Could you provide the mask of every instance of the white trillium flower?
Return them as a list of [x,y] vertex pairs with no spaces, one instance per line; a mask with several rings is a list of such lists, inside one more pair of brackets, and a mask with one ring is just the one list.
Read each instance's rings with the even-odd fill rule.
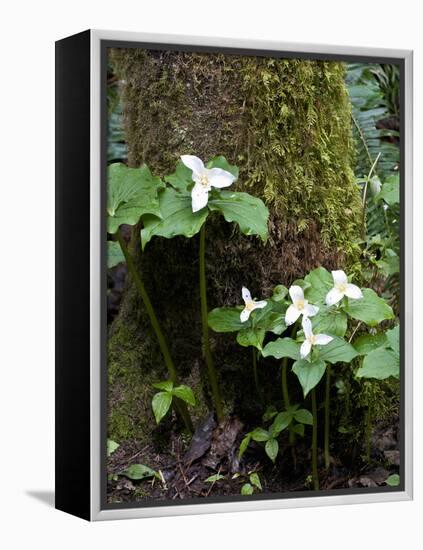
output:
[[302,325],[305,337],[305,340],[301,346],[300,351],[300,355],[303,359],[311,352],[312,346],[317,345],[326,345],[332,341],[333,337],[324,334],[320,334],[314,335],[312,331],[312,324],[309,318],[305,317],[302,322]]
[[246,287],[242,287],[242,297],[245,303],[245,306],[243,310],[240,315],[241,322],[246,322],[249,318],[252,311],[256,309],[262,309],[267,305],[267,301],[255,301],[252,299],[250,291]]
[[329,306],[336,304],[345,296],[349,298],[356,299],[361,299],[363,296],[362,292],[358,286],[349,283],[347,276],[343,270],[337,270],[332,272],[332,276],[334,281],[334,286],[328,293],[326,297],[326,304]]
[[208,194],[212,187],[219,188],[224,188],[229,186],[235,181],[236,177],[228,171],[218,168],[206,168],[200,158],[192,155],[182,155],[181,158],[183,164],[192,170],[192,178],[195,183],[191,193],[192,201],[192,211],[197,212],[206,206],[208,202]]
[[289,288],[289,293],[293,303],[289,306],[286,312],[285,317],[285,322],[287,326],[292,325],[302,314],[304,319],[305,318],[313,316],[317,314],[319,310],[319,308],[308,303],[308,300],[305,299],[303,290],[300,286],[294,285]]

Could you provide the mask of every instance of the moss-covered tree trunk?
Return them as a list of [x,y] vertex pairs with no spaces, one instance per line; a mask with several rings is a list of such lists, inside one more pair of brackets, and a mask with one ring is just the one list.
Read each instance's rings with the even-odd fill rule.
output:
[[[353,147],[350,122],[350,105],[344,82],[343,63],[168,52],[116,49],[111,52],[114,69],[123,81],[123,98],[130,166],[138,166],[145,161],[158,176],[172,172],[180,154],[194,154],[205,160],[221,154],[241,169],[236,188],[261,197],[270,209],[270,238],[265,246],[257,238],[242,236],[236,228],[217,217],[207,224],[207,262],[209,307],[241,304],[241,285],[247,286],[257,298],[266,298],[275,284],[287,284],[321,264],[329,269],[348,265],[351,270],[356,267],[357,249],[354,243],[359,237],[360,199],[351,168]],[[142,256],[137,235],[132,246],[167,336],[179,373],[197,388],[203,369],[198,281],[198,238],[153,239]],[[110,329],[109,346],[110,395],[110,433],[119,440],[131,435],[142,438],[151,422],[149,381],[165,378],[163,362],[134,288],[128,283],[119,314]],[[251,351],[237,346],[233,335],[213,335],[214,355],[227,403],[247,412],[254,395],[251,367]],[[259,377],[267,381],[270,393],[278,371],[267,359],[265,366],[259,364]]]

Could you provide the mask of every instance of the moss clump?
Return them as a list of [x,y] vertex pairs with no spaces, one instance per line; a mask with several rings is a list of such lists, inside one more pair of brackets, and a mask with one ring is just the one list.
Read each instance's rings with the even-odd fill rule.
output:
[[[209,308],[240,303],[240,287],[246,284],[256,297],[267,297],[272,287],[280,283],[288,284],[320,264],[331,269],[341,266],[353,271],[358,269],[359,249],[354,244],[359,237],[361,214],[360,196],[351,169],[353,146],[350,121],[350,107],[344,81],[344,65],[340,63],[163,51],[145,51],[137,49],[112,49],[111,61],[123,84],[122,91],[130,165],[137,166],[145,161],[157,175],[172,172],[180,154],[194,154],[206,160],[220,153],[241,169],[236,187],[262,198],[270,208],[269,239],[265,246],[257,238],[241,235],[236,227],[214,214],[208,221],[206,253]],[[168,339],[175,363],[182,377],[197,369],[204,376],[198,289],[198,238],[153,239],[142,255],[136,233],[133,245],[138,264]],[[135,362],[142,377],[162,368],[154,338],[133,289],[130,284],[111,332],[117,332],[110,344],[110,353],[118,364]],[[223,388],[228,406],[232,406],[237,395],[240,413],[256,401],[253,385],[249,385],[250,350],[240,349],[232,335],[212,335],[216,367],[224,383]],[[116,354],[123,325],[131,334],[134,356],[130,362]],[[266,369],[260,372],[263,382],[274,388],[272,363],[266,360]],[[128,394],[132,392],[130,378],[126,385]],[[134,414],[144,421],[139,408]],[[116,399],[111,408],[120,407]]]

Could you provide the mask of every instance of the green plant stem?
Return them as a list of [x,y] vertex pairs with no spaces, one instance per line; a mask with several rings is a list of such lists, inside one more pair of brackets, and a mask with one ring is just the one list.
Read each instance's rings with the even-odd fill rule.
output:
[[319,490],[319,484],[317,464],[317,412],[316,395],[314,387],[311,391],[312,409],[313,420],[312,443],[312,471],[313,485],[315,490]]
[[255,384],[257,393],[259,398],[261,399],[261,394],[258,377],[257,366],[257,351],[255,347],[252,347],[252,355],[253,371]]
[[365,236],[366,208],[367,195],[368,185],[370,181],[373,171],[374,171],[379,159],[381,155],[380,151],[376,158],[371,167],[367,177],[363,193],[362,206],[362,220],[361,229],[362,237],[364,240]]
[[[141,297],[159,344],[169,375],[170,380],[177,386],[179,382],[176,370],[171,357],[169,349],[152,304],[140,275],[136,268],[134,261],[119,230],[116,235],[123,254],[125,258],[127,266]],[[193,433],[193,427],[189,412],[184,402],[179,399],[175,399],[175,407],[182,419],[187,429]]]
[[371,451],[371,446],[372,424],[372,418],[371,409],[369,405],[368,407],[365,416],[365,452],[366,462],[370,463]]
[[325,468],[328,469],[330,465],[329,441],[330,439],[330,398],[331,376],[331,368],[328,363],[326,370],[326,376],[325,399],[324,436],[324,452]]
[[210,348],[208,325],[208,316],[207,295],[206,284],[205,261],[205,239],[206,235],[205,230],[205,224],[202,225],[200,232],[200,248],[199,255],[200,285],[201,311],[203,339],[204,353],[208,371],[208,375],[216,411],[217,418],[219,422],[223,419],[223,408],[217,378],[216,372]]

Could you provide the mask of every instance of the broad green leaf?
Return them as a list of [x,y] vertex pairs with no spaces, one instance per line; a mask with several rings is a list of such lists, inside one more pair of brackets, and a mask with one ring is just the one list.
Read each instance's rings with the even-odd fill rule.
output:
[[273,289],[272,300],[273,300],[277,302],[281,301],[286,297],[288,293],[288,288],[283,285],[278,285]]
[[323,346],[318,346],[319,352],[319,359],[329,362],[333,364],[339,362],[349,362],[358,355],[357,351],[355,350],[353,346],[341,338],[335,336],[332,341],[328,344]]
[[123,254],[120,246],[118,242],[112,241],[107,241],[107,264],[108,268],[114,267],[120,263],[125,262],[125,258]]
[[304,436],[304,430],[305,432],[304,424],[299,423],[299,424],[294,425],[292,429],[293,429],[294,432],[302,437]]
[[255,471],[254,473],[250,474],[249,479],[252,485],[259,489],[260,490],[262,490],[262,487],[261,482],[259,476]]
[[274,463],[277,456],[279,449],[279,445],[277,440],[273,438],[267,441],[265,445],[265,451],[268,457],[273,461]]
[[192,406],[196,405],[195,397],[193,392],[191,388],[186,385],[179,385],[173,389],[173,395],[178,398],[182,400]]
[[319,383],[324,374],[326,369],[326,365],[324,361],[320,359],[312,363],[302,358],[294,363],[292,370],[297,376],[303,390],[304,397]]
[[209,327],[213,329],[216,332],[236,332],[244,328],[250,324],[249,322],[242,323],[240,319],[240,314],[243,308],[239,307],[240,308],[217,308],[208,313],[208,321]]
[[246,235],[258,235],[265,243],[268,237],[268,223],[269,211],[261,199],[252,196],[247,193],[226,191],[220,191],[210,195],[208,206],[211,211],[219,211],[228,222],[234,222],[238,224],[242,233]]
[[265,335],[265,329],[254,328],[250,327],[251,328],[245,328],[240,330],[237,335],[237,341],[240,345],[245,347],[252,346],[256,347],[260,351],[262,350],[262,346]]
[[238,458],[240,461],[247,448],[251,440],[251,436],[252,435],[248,434],[242,439],[239,449]]
[[362,367],[359,368],[357,372],[357,377],[372,378],[378,379],[380,380],[385,379],[391,376],[397,378],[399,377],[400,369],[400,364],[398,355],[393,351],[382,348],[378,348],[364,357]]
[[220,168],[232,174],[237,180],[239,175],[239,170],[237,166],[235,165],[230,165],[224,156],[216,156],[207,163],[207,168]]
[[267,422],[273,419],[278,413],[276,408],[272,405],[270,405],[266,410],[262,417],[263,421],[266,422]]
[[222,479],[225,479],[225,476],[221,474],[216,474],[211,476],[210,476],[206,479],[203,481],[209,483],[214,483]]
[[277,335],[281,334],[287,329],[285,322],[284,317],[281,313],[270,310],[268,311],[257,320],[256,318],[253,318],[253,327],[262,329],[266,332],[271,332]]
[[157,472],[149,467],[142,464],[133,464],[126,469],[119,472],[119,474],[133,480],[140,480],[145,478],[157,476]]
[[144,226],[141,232],[142,249],[144,249],[148,242],[155,236],[160,236],[169,239],[179,235],[191,238],[199,232],[208,215],[208,211],[206,208],[194,213],[192,211],[192,203],[190,195],[182,194],[171,188],[167,188],[159,194],[159,203],[161,219],[155,216],[147,215],[144,216]]
[[188,193],[188,188],[194,185],[192,178],[192,171],[180,161],[179,161],[176,166],[175,172],[169,175],[164,177],[164,180],[171,185],[175,189],[180,192]]
[[371,289],[363,289],[363,298],[356,300],[350,299],[344,309],[350,316],[365,323],[369,326],[375,326],[385,320],[394,319],[395,317],[391,307]]
[[154,395],[152,402],[152,406],[155,417],[157,424],[158,424],[168,411],[171,405],[172,401],[172,393],[166,391],[164,392],[160,392]]
[[387,343],[387,338],[385,333],[379,333],[374,335],[370,334],[364,334],[358,337],[354,342],[354,347],[359,355],[365,355],[376,349],[381,347],[385,347]]
[[310,411],[309,411],[305,409],[300,409],[296,411],[295,410],[294,417],[297,422],[298,422],[302,424],[312,425],[313,423],[313,416]]
[[399,355],[400,351],[400,329],[399,325],[398,325],[393,328],[387,331],[386,334],[387,339],[389,346],[395,353]]
[[385,482],[387,485],[392,487],[399,486],[400,482],[400,476],[397,474],[392,474],[387,478]]
[[313,317],[311,319],[313,327],[313,331],[316,335],[320,333],[325,334],[334,335],[342,337],[345,335],[347,328],[348,318],[346,314],[340,309],[325,306],[321,306],[318,313]]
[[274,438],[282,431],[289,426],[291,422],[293,417],[292,413],[287,411],[283,411],[278,414],[275,418],[274,422],[269,428],[269,432]]
[[300,358],[300,349],[301,345],[290,338],[280,338],[272,342],[268,343],[264,348],[262,352],[263,357],[271,356],[280,359],[284,357],[288,357],[295,360]]
[[318,267],[305,276],[304,281],[309,285],[305,290],[305,297],[312,303],[324,303],[327,294],[333,286],[333,279],[331,274],[323,267]]
[[120,445],[114,441],[110,439],[107,439],[107,455],[108,457],[118,449]]
[[170,380],[165,381],[152,384],[154,388],[165,391],[170,392],[172,392],[173,388],[173,382]]
[[140,168],[128,168],[125,164],[119,163],[109,165],[108,172],[107,195],[107,229],[108,233],[115,234],[121,224],[135,225],[140,220],[141,216],[149,214],[160,218],[160,212],[158,196],[158,191],[164,187],[163,182],[159,178],[152,175],[148,167],[144,165]]
[[270,435],[268,431],[262,428],[257,428],[250,432],[251,437],[254,441],[258,442],[262,442],[267,441],[270,437]]
[[382,186],[381,190],[376,197],[376,201],[382,199],[390,206],[400,203],[400,196],[399,175],[394,175],[388,176]]
[[241,495],[242,495],[246,496],[251,495],[254,493],[254,489],[253,486],[249,483],[245,483],[241,488]]

